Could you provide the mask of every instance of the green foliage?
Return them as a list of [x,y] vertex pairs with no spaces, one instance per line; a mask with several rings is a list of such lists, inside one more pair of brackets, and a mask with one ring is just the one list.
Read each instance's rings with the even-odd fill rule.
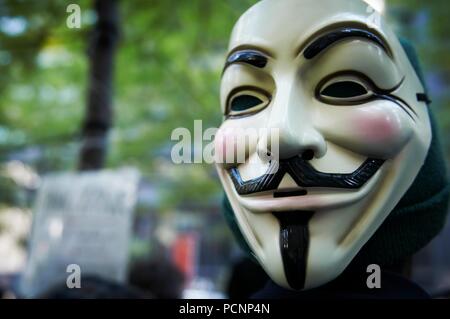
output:
[[186,127],[192,129],[194,120],[203,119],[203,127],[219,127],[221,119],[219,108],[219,84],[229,36],[233,25],[241,13],[255,1],[210,1],[206,0],[172,1],[133,1],[121,3],[122,23],[122,34],[116,69],[116,118],[114,131],[112,135],[109,165],[116,166],[126,163],[137,166],[154,181],[158,183],[163,198],[162,205],[166,207],[189,202],[206,202],[221,191],[217,180],[213,178],[213,167],[209,165],[174,165],[170,160],[170,148],[175,142],[170,141],[172,130],[178,127]]
[[392,21],[397,27],[397,32],[411,41],[417,50],[424,70],[430,96],[433,102],[431,106],[436,116],[441,130],[442,140],[446,149],[448,159],[450,159],[450,95],[449,91],[450,79],[450,57],[449,53],[450,41],[450,21],[448,18],[448,1],[444,0],[423,1],[415,0],[388,0],[389,13]]
[[29,145],[53,138],[58,139],[79,130],[79,122],[84,110],[84,94],[86,79],[86,60],[84,52],[87,27],[78,31],[72,31],[66,27],[65,20],[67,15],[65,3],[61,2],[39,1],[5,1],[0,8],[5,17],[1,18],[0,47],[0,93],[2,97],[0,104],[0,123],[1,127],[0,144],[0,150],[8,149],[11,145]]
[[[171,133],[174,128],[183,127],[192,128],[194,119],[202,119],[204,127],[217,127],[222,119],[219,110],[219,83],[229,35],[233,25],[241,13],[256,1],[243,0],[219,1],[201,0],[179,1],[120,1],[121,23],[121,39],[115,64],[115,92],[114,96],[115,122],[110,137],[108,167],[128,165],[137,166],[151,182],[157,186],[163,207],[173,207],[181,203],[196,202],[206,203],[221,191],[211,165],[175,165],[170,162]],[[42,171],[74,169],[76,161],[74,149],[73,143],[77,138],[84,112],[88,70],[87,49],[90,29],[95,21],[91,1],[78,1],[82,12],[82,29],[69,29],[66,25],[66,1],[17,1],[9,0],[1,6],[4,16],[21,19],[26,25],[24,32],[13,35],[0,31],[0,78],[2,98],[0,102],[0,156],[5,157],[30,145],[37,146],[43,154],[34,165]]]

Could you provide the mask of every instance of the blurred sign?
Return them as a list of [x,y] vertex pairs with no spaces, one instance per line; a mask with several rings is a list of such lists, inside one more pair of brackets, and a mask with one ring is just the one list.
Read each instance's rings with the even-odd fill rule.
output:
[[138,172],[132,169],[123,169],[118,171],[104,171],[96,172],[55,174],[45,178],[39,191],[35,205],[32,230],[29,247],[29,256],[26,268],[20,284],[20,292],[27,297],[36,296],[55,284],[65,285],[66,279],[70,274],[66,272],[68,265],[75,264],[80,266],[81,272],[81,286],[83,282],[83,276],[94,275],[117,281],[124,281],[126,276],[128,253],[128,248],[132,219],[132,214],[136,199],[139,176]]

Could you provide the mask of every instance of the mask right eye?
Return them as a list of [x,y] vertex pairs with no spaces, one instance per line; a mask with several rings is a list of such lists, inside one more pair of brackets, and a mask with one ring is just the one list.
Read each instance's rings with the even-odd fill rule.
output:
[[266,107],[271,102],[268,96],[259,92],[244,90],[246,91],[241,91],[233,95],[228,99],[227,112],[226,116],[233,117],[237,117],[256,113],[260,111]]

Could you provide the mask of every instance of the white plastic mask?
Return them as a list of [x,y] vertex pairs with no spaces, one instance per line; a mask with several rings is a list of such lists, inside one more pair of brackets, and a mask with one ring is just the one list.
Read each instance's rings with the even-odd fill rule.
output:
[[[364,1],[356,0],[265,0],[252,7],[239,19],[232,33],[227,60],[221,83],[221,103],[224,119],[216,138],[216,153],[220,149],[224,157],[236,152],[245,154],[245,161],[217,164],[218,173],[235,215],[239,228],[256,258],[272,279],[279,285],[297,290],[314,288],[333,280],[346,268],[361,248],[371,237],[409,188],[424,162],[431,140],[431,130],[423,88],[399,41],[382,19],[376,25],[369,17],[373,12]],[[267,129],[255,139],[233,145],[236,135],[248,128]],[[278,132],[278,150],[272,150],[269,143],[271,132]],[[274,163],[279,166],[275,174],[269,169]],[[269,149],[276,157],[264,156]]]

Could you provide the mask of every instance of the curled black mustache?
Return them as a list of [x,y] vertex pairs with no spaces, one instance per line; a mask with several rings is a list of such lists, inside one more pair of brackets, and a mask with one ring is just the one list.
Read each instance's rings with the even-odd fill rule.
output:
[[315,170],[311,164],[307,161],[298,156],[286,160],[276,161],[272,160],[268,170],[265,174],[257,178],[247,181],[243,181],[237,168],[230,168],[229,173],[238,195],[245,195],[277,189],[285,174],[289,173],[298,186],[303,187],[319,187],[330,188],[357,189],[363,186],[379,169],[384,164],[385,160],[369,158],[357,169],[353,173],[345,174],[325,173]]

